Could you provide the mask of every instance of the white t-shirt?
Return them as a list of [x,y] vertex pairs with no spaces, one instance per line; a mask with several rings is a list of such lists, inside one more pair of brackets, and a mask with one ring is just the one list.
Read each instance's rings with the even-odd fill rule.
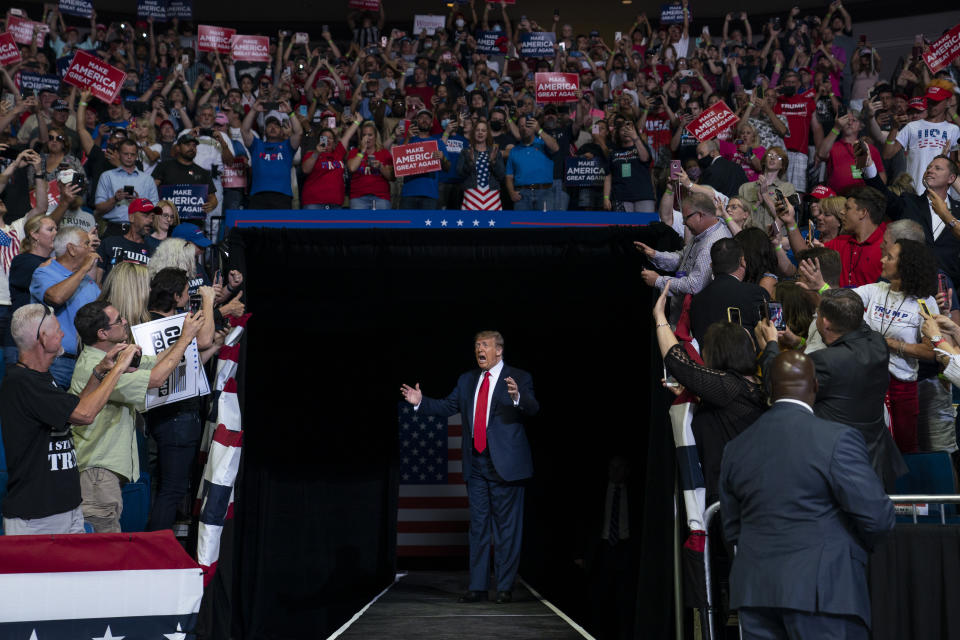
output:
[[[888,282],[878,282],[853,289],[862,299],[865,307],[864,319],[869,326],[880,333],[886,338],[901,340],[907,344],[917,344],[922,341],[921,330],[923,319],[919,312],[919,306],[914,296],[905,297],[903,293],[891,291]],[[889,370],[892,375],[902,381],[912,381],[917,379],[918,360],[909,356],[901,357],[894,351],[890,351]],[[924,300],[932,314],[939,313],[935,299],[930,296]]]
[[24,236],[24,228],[26,221],[26,217],[21,217],[8,226],[0,219],[0,233],[5,234],[0,239],[0,305],[11,305],[11,300],[9,290],[9,275],[10,265],[13,259],[20,251],[20,244]]
[[942,154],[945,143],[949,142],[949,151],[954,150],[960,137],[960,127],[949,122],[932,123],[925,120],[919,120],[909,123],[901,129],[896,138],[905,151],[906,157],[906,170],[912,178],[917,193],[922,194],[925,190],[922,181],[923,176],[931,161],[937,156]]

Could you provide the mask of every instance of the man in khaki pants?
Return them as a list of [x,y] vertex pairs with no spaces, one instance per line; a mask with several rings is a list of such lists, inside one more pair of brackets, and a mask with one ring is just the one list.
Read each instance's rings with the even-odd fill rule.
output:
[[[80,472],[81,506],[84,518],[98,533],[121,532],[119,521],[122,510],[122,484],[139,479],[139,459],[135,431],[135,412],[145,410],[146,390],[163,385],[183,357],[186,348],[195,336],[205,328],[205,314],[202,310],[184,319],[180,337],[175,344],[156,356],[142,356],[138,368],[129,370],[121,376],[105,407],[90,425],[72,425],[73,435]],[[128,335],[127,320],[107,301],[98,300],[87,304],[76,313],[75,322],[78,335],[84,346],[78,358],[70,389],[72,394],[80,394],[92,374],[96,375],[94,368],[115,345],[126,342]]]

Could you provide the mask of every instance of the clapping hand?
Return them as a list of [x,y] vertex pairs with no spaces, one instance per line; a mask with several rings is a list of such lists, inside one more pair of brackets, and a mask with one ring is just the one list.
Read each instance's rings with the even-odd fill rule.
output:
[[515,380],[511,376],[504,379],[507,386],[507,391],[514,403],[517,403],[519,400],[519,392],[517,384]]
[[414,388],[404,384],[401,387],[401,392],[406,402],[414,406],[420,406],[422,399],[422,393],[419,386],[417,382]]

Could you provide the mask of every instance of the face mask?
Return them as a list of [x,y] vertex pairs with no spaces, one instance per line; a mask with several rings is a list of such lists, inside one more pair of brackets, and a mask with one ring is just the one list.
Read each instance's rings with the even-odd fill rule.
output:
[[791,86],[783,86],[781,92],[786,97],[793,97],[796,93],[796,88]]
[[121,56],[125,56],[125,51],[121,49],[118,49],[117,51],[117,55],[123,57]]
[[687,174],[691,181],[695,182],[698,181],[701,175],[701,171],[699,167],[695,167],[686,170]]
[[465,25],[465,21],[462,19],[458,18],[455,22],[456,26],[459,28],[463,28]]
[[441,128],[446,129],[449,124],[450,124],[451,120],[449,118],[445,118],[440,120]]
[[713,158],[708,155],[698,159],[698,164],[701,169],[705,169],[711,165]]
[[498,132],[502,130],[504,125],[503,122],[496,120],[498,121],[490,121],[490,129],[495,132]]

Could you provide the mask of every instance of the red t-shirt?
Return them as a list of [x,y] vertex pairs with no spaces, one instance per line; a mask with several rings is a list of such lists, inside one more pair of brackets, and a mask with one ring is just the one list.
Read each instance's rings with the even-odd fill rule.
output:
[[873,234],[863,243],[858,242],[855,236],[847,234],[842,234],[826,243],[824,247],[838,251],[840,255],[842,266],[839,283],[841,287],[855,287],[874,283],[879,280],[882,268],[881,261],[881,246],[886,226],[885,222],[880,224]]
[[774,109],[775,114],[782,114],[787,118],[788,130],[788,135],[783,138],[787,150],[807,154],[811,117],[815,110],[815,102],[810,98],[799,95],[788,98],[780,97]]
[[[390,188],[389,181],[382,174],[379,168],[373,169],[368,165],[369,156],[364,156],[358,169],[351,174],[350,189],[350,197],[358,197],[370,195],[384,199],[390,199]],[[374,152],[374,157],[383,165],[392,166],[392,156],[388,150],[381,150]],[[348,160],[353,158],[360,152],[355,148],[348,153]]]
[[[856,159],[852,144],[837,140],[831,148],[827,166],[828,186],[841,195],[846,195],[851,189],[865,185],[862,175],[862,170],[856,168]],[[883,167],[881,153],[873,146],[868,143],[869,152],[876,167]]]
[[406,85],[404,89],[406,96],[415,96],[420,98],[426,108],[431,108],[431,99],[435,92],[433,87],[428,86],[418,87],[410,85]]
[[343,204],[345,193],[344,175],[346,151],[339,141],[332,152],[317,153],[316,151],[309,151],[303,156],[304,161],[317,154],[317,159],[311,172],[307,177],[303,190],[302,197],[303,204],[326,204],[339,206]]
[[657,151],[664,147],[669,146],[672,136],[671,124],[668,116],[664,113],[649,113],[645,122],[645,127],[651,147]]

